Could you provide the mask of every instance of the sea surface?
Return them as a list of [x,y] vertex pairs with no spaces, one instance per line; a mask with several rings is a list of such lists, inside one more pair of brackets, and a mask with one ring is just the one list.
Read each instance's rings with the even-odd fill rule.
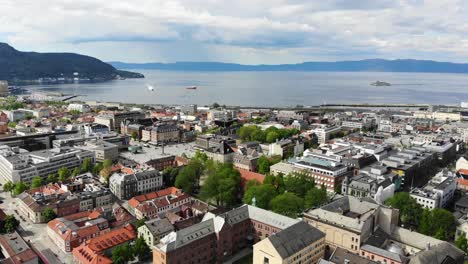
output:
[[[294,106],[298,105],[309,106],[324,104],[343,104],[366,103],[378,104],[389,103],[458,104],[462,101],[468,101],[468,75],[463,74],[355,72],[191,72],[147,70],[143,71],[133,70],[145,74],[146,79],[134,79],[118,80],[101,83],[67,84],[51,85],[37,85],[24,87],[31,92],[36,91],[58,92],[81,95],[77,100],[96,100],[100,101],[147,104],[190,104],[207,105],[216,102],[220,104],[244,106]],[[389,87],[376,87],[369,84],[378,80],[392,83]],[[154,92],[147,89],[148,84],[155,87]],[[196,90],[185,89],[190,86],[198,86]]]

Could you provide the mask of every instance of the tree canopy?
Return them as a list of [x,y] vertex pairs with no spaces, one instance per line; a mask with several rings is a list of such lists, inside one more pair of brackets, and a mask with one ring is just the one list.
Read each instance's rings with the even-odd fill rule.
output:
[[402,224],[409,225],[418,226],[419,222],[422,212],[421,206],[417,203],[415,199],[410,196],[408,192],[399,192],[394,194],[394,196],[388,199],[385,203],[389,206],[396,208],[400,210],[400,221]]
[[328,200],[327,192],[325,186],[322,185],[320,189],[315,187],[308,190],[305,196],[304,202],[306,208],[314,208],[319,207],[325,204]]
[[15,184],[14,185],[14,189],[13,187],[12,194],[14,195],[18,195],[29,189],[29,186],[25,183],[21,181]]
[[239,137],[244,141],[257,141],[261,143],[273,143],[277,140],[285,138],[288,138],[292,136],[300,133],[300,131],[296,129],[280,129],[272,126],[263,131],[259,126],[253,125],[247,125],[249,126],[244,126],[239,129],[238,132]]
[[293,173],[288,176],[284,178],[284,183],[286,191],[294,193],[298,196],[302,198],[304,198],[308,190],[309,190],[315,187],[315,183],[313,179],[310,177],[302,173]]
[[47,207],[42,211],[42,215],[43,217],[45,222],[48,222],[56,218],[57,216],[53,209],[49,207]]
[[468,241],[464,232],[463,231],[455,241],[455,245],[460,249],[464,251],[466,253],[468,253]]
[[296,195],[297,194],[286,192],[284,193],[279,195],[272,199],[270,203],[270,207],[272,211],[292,218],[295,218],[302,212],[304,204],[304,200]]
[[173,186],[175,183],[176,178],[178,174],[178,169],[171,167],[167,167],[169,168],[164,169],[162,174],[163,176],[163,181],[166,185],[167,186]]
[[32,177],[31,184],[31,188],[35,188],[39,187],[43,185],[43,179],[41,177],[37,176],[33,178]]
[[277,156],[277,155],[271,157],[267,157],[263,155],[259,157],[257,161],[258,171],[261,174],[266,174],[270,173],[270,167],[275,164],[280,162],[282,160],[281,156]]
[[61,167],[60,169],[59,167],[58,174],[58,180],[64,182],[62,181],[66,181],[71,175],[71,174],[70,170],[66,167]]
[[2,232],[10,233],[14,231],[19,225],[20,224],[18,220],[12,215],[7,215],[5,218],[3,225],[3,229]]
[[255,197],[255,205],[260,208],[266,209],[268,210],[269,209],[270,201],[278,195],[278,194],[274,185],[268,184],[263,184],[261,185],[253,186],[247,189],[245,193],[243,198],[243,202],[246,204],[250,204],[252,205],[253,198]]
[[208,171],[207,177],[201,189],[201,196],[205,199],[209,200],[213,200],[219,206],[230,206],[235,205],[238,201],[238,195],[240,188],[240,175],[239,171],[235,169],[231,163],[215,163],[214,166],[215,168]]
[[81,173],[83,173],[90,172],[92,169],[92,159],[88,157],[84,159],[81,167]]
[[422,233],[436,238],[442,240],[447,240],[453,237],[455,232],[456,226],[456,219],[452,213],[444,209],[436,208],[431,210],[427,209],[423,210],[418,230]]

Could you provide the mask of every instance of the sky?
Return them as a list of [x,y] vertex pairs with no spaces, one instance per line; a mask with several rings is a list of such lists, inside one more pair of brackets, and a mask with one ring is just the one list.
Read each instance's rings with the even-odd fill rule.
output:
[[144,62],[217,61],[250,64],[266,64],[297,63],[307,61],[329,61],[380,58],[390,59],[407,58],[460,62],[468,62],[468,1],[464,0],[277,0],[82,0],[0,0],[0,42],[5,42],[22,51],[55,52],[74,52],[93,56],[105,61]]

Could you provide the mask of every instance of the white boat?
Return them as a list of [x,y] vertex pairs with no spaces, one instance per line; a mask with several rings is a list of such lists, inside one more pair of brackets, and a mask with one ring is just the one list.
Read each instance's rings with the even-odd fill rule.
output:
[[147,89],[152,92],[154,91],[154,87],[151,85],[147,85]]

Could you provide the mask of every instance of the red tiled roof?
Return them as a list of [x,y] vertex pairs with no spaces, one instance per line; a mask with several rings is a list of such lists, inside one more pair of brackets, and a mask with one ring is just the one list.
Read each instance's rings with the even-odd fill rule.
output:
[[259,183],[262,184],[265,178],[265,175],[259,173],[253,172],[246,170],[242,169],[238,169],[239,173],[240,171],[241,181],[241,186],[244,186],[246,182],[250,181],[251,180],[255,180]]
[[99,253],[93,251],[88,247],[84,244],[83,244],[78,247],[74,249],[73,250],[73,254],[75,258],[76,259],[82,264],[112,264],[112,263],[111,259],[110,259],[105,256],[103,256],[101,252],[97,252]]
[[60,194],[65,193],[65,191],[61,189],[59,184],[57,183],[53,184],[50,184],[35,188],[29,190],[28,193],[32,194],[39,193],[44,193],[42,194],[47,195]]
[[160,197],[166,196],[172,194],[176,194],[181,192],[181,190],[177,188],[173,187],[170,187],[159,191],[153,192],[146,194],[144,194],[131,198],[128,203],[131,207],[135,208],[141,203],[150,200]]
[[132,225],[129,224],[121,228],[114,230],[91,239],[85,242],[85,243],[89,249],[95,252],[102,252],[108,249],[124,243],[135,239],[137,237],[137,233]]
[[462,169],[458,170],[459,173],[464,175],[468,175],[468,169]]

